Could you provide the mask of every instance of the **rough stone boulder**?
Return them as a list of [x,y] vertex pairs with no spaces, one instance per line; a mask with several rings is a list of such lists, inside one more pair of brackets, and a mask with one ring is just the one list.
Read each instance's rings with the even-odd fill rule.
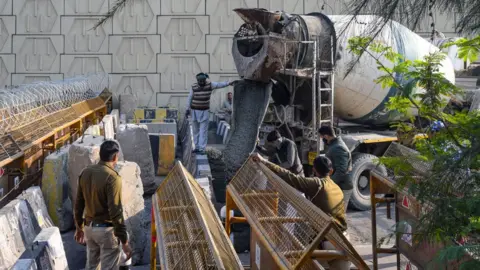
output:
[[134,162],[125,161],[123,162],[118,162],[115,169],[121,177],[122,181],[122,201],[124,217],[129,235],[129,241],[133,250],[132,264],[146,264],[149,260],[149,256],[145,256],[145,251],[150,249],[150,245],[146,244],[149,238],[150,228],[148,221],[148,215],[151,213],[146,213],[143,196],[143,187],[141,177],[141,168]]
[[141,172],[141,176],[143,183],[143,189],[145,194],[153,194],[156,189],[154,166],[147,125],[123,124],[118,127],[117,138],[123,150],[125,160],[131,161],[136,163],[140,166]]
[[35,186],[29,188],[22,193],[18,198],[27,201],[31,211],[30,215],[33,221],[42,229],[51,227],[55,226],[49,215],[40,187]]

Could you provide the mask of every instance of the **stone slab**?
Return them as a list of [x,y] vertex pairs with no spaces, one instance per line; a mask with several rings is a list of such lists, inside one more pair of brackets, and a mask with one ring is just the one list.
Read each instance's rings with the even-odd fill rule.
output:
[[177,124],[176,122],[170,123],[163,122],[161,123],[145,123],[145,125],[147,125],[149,133],[160,133],[173,134],[174,136],[174,140],[175,146],[177,143]]
[[20,257],[22,254],[33,242],[37,233],[39,232],[39,228],[35,228],[33,223],[30,217],[31,213],[28,208],[28,203],[24,200],[15,199],[0,210],[0,269],[10,269]]
[[111,115],[106,115],[102,120],[103,129],[104,137],[108,140],[113,140],[115,135],[114,124],[114,117]]
[[202,177],[200,178],[196,178],[195,180],[197,181],[204,191],[205,194],[208,199],[211,200],[212,198],[212,189],[210,183],[210,179],[207,177]]
[[100,125],[92,125],[88,127],[84,132],[85,136],[86,135],[101,136],[101,129]]
[[119,97],[119,101],[120,105],[119,106],[120,110],[120,114],[125,114],[127,122],[128,121],[133,119],[134,110],[137,108],[137,101],[134,95],[122,94]]
[[52,220],[55,226],[59,227],[60,231],[64,232],[73,228],[73,206],[69,197],[68,176],[67,164],[68,162],[68,152],[70,147],[69,145],[61,148],[59,151],[54,152],[45,158],[42,179],[42,187],[41,187],[46,206],[47,206],[48,213]]
[[116,133],[117,132],[119,124],[120,118],[120,113],[118,109],[113,109],[110,114],[113,118],[114,129]]
[[166,176],[175,165],[175,159],[176,147],[174,139],[175,139],[175,134],[157,134],[159,139],[158,158],[158,166],[157,175],[162,176]]
[[43,228],[41,229],[52,227],[54,226],[54,224],[48,213],[47,207],[40,187],[39,186],[35,186],[29,188],[22,193],[18,198],[27,201],[31,211],[31,215],[32,221],[37,223],[38,227]]
[[11,269],[12,270],[38,270],[36,263],[34,259],[19,259]]
[[122,147],[125,159],[136,163],[140,166],[144,192],[147,194],[152,194],[156,191],[155,177],[152,153],[149,138],[147,125],[128,124],[122,125],[119,128],[117,135],[117,139]]
[[118,162],[115,168],[121,177],[122,181],[122,196],[123,212],[125,221],[129,235],[129,241],[133,250],[132,264],[148,263],[149,257],[144,258],[145,249],[149,249],[150,246],[145,245],[149,236],[150,230],[148,224],[146,215],[151,214],[144,211],[143,186],[141,176],[141,168],[134,162],[125,161],[123,162]]
[[[84,169],[89,166],[97,163],[100,159],[99,155],[100,149],[101,144],[105,141],[103,136],[98,136],[86,135],[81,137],[71,145],[68,154],[68,164],[69,190],[69,195],[72,202],[74,205],[75,201],[77,192],[78,178],[83,170]],[[121,144],[120,145],[119,161],[123,161],[124,157],[122,149]]]

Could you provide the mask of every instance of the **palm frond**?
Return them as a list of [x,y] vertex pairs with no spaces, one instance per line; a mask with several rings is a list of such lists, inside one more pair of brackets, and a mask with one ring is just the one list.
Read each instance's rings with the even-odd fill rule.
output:
[[106,14],[94,25],[93,29],[97,29],[100,25],[101,26],[109,20],[113,18],[117,12],[118,12],[123,8],[125,7],[126,3],[130,1],[131,0],[117,0]]

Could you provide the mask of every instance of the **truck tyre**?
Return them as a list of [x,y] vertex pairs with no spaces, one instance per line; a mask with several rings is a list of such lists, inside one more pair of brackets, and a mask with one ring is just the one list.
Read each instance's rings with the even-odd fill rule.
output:
[[351,172],[353,184],[353,191],[349,202],[349,206],[354,209],[362,211],[371,210],[370,191],[370,171],[375,169],[381,174],[387,176],[387,171],[384,165],[377,165],[374,161],[378,158],[375,156],[370,154],[358,153],[354,153],[352,156],[352,172]]

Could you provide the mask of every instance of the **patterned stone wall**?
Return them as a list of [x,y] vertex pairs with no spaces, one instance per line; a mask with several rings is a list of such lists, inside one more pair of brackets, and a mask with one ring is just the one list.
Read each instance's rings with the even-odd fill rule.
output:
[[[112,89],[115,94],[130,93],[137,97],[139,106],[158,106],[171,105],[184,107],[188,90],[196,73],[203,71],[209,73],[212,80],[237,79],[236,71],[231,54],[232,36],[241,24],[241,19],[231,10],[240,7],[259,7],[274,10],[283,10],[293,13],[307,13],[321,10],[321,6],[325,3],[324,14],[342,14],[345,6],[343,0],[133,0],[112,20],[96,30],[91,30],[99,15],[106,13],[115,0],[0,0],[0,86],[16,85],[41,80],[57,80],[92,72],[107,72],[112,74]],[[438,14],[436,18],[441,31],[453,34],[453,19]],[[225,89],[216,93],[212,101],[212,107],[218,107],[231,89]],[[429,24],[427,20],[420,28],[420,32],[429,33]]]

